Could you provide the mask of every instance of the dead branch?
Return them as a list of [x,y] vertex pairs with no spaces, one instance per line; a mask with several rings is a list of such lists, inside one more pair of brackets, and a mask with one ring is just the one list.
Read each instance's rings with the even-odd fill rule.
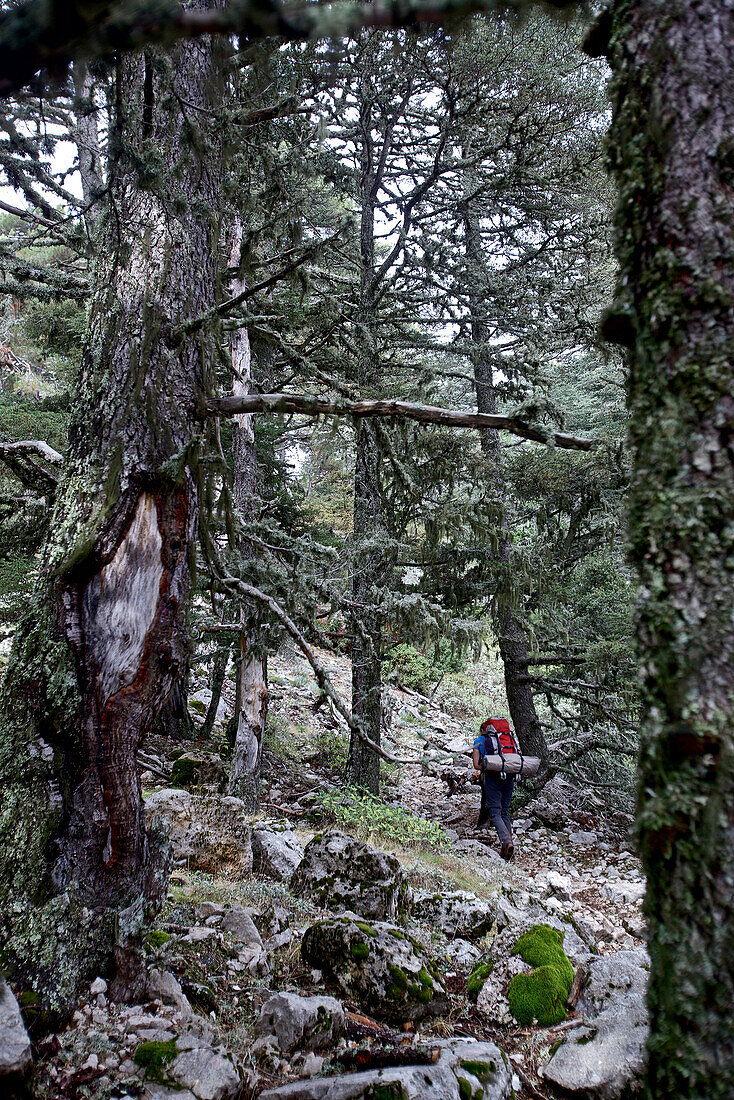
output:
[[202,416],[229,416],[269,412],[316,416],[325,415],[348,416],[357,418],[392,417],[453,427],[487,428],[507,431],[522,438],[542,443],[552,443],[565,449],[590,450],[594,444],[593,440],[545,429],[512,416],[449,409],[390,399],[351,401],[332,401],[300,394],[273,393],[211,398],[202,403]]
[[566,1003],[567,1009],[571,1010],[575,1009],[580,997],[586,978],[586,971],[583,965],[579,965],[576,970],[574,978]]

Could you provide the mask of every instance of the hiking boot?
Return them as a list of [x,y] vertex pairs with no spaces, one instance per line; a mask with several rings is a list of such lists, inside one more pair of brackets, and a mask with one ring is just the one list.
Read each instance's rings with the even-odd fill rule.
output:
[[514,861],[514,857],[515,851],[514,844],[510,843],[502,846],[500,853],[501,856],[505,861],[510,862]]

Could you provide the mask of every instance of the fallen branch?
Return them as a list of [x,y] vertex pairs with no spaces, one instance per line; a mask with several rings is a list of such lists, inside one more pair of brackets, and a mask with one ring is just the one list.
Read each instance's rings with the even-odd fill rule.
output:
[[316,416],[325,415],[348,416],[359,418],[391,417],[453,427],[486,428],[505,431],[525,439],[546,444],[552,443],[561,448],[589,451],[594,444],[593,440],[541,428],[512,416],[455,410],[390,399],[351,401],[333,401],[300,394],[273,393],[211,398],[203,403],[201,411],[202,416],[229,416],[270,412]]
[[586,971],[583,965],[579,965],[576,970],[574,978],[566,1003],[567,1009],[571,1010],[575,1009],[581,994],[586,978]]

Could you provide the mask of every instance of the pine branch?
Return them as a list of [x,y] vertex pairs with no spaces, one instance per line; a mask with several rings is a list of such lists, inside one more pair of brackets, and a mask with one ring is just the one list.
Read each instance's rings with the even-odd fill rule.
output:
[[318,416],[323,415],[350,416],[356,418],[390,417],[414,420],[421,423],[460,427],[501,429],[528,440],[543,443],[552,443],[561,448],[589,451],[595,444],[594,440],[541,428],[511,416],[454,410],[390,399],[353,401],[333,401],[297,394],[276,393],[272,394],[256,394],[240,397],[209,398],[202,404],[201,416],[231,416],[240,414],[272,412]]

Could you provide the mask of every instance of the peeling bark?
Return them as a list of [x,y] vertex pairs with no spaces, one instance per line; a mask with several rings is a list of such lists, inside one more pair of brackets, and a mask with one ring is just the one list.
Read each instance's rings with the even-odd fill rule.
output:
[[[206,384],[207,360],[199,341],[175,338],[183,322],[211,307],[216,299],[216,265],[221,168],[218,138],[206,121],[221,101],[217,61],[210,41],[181,44],[154,72],[153,133],[146,142],[141,124],[145,108],[143,60],[131,55],[118,66],[116,116],[110,138],[112,150],[109,207],[100,228],[101,248],[69,446],[32,611],[18,630],[0,702],[0,935],[5,945],[4,962],[19,987],[37,993],[40,1005],[61,1015],[69,1010],[80,982],[111,967],[118,917],[157,906],[165,890],[165,854],[159,838],[146,833],[135,755],[186,663],[186,610],[198,511],[195,471],[196,400]],[[204,128],[193,137],[179,103],[186,102]],[[141,179],[140,173],[152,156],[158,172]]]

